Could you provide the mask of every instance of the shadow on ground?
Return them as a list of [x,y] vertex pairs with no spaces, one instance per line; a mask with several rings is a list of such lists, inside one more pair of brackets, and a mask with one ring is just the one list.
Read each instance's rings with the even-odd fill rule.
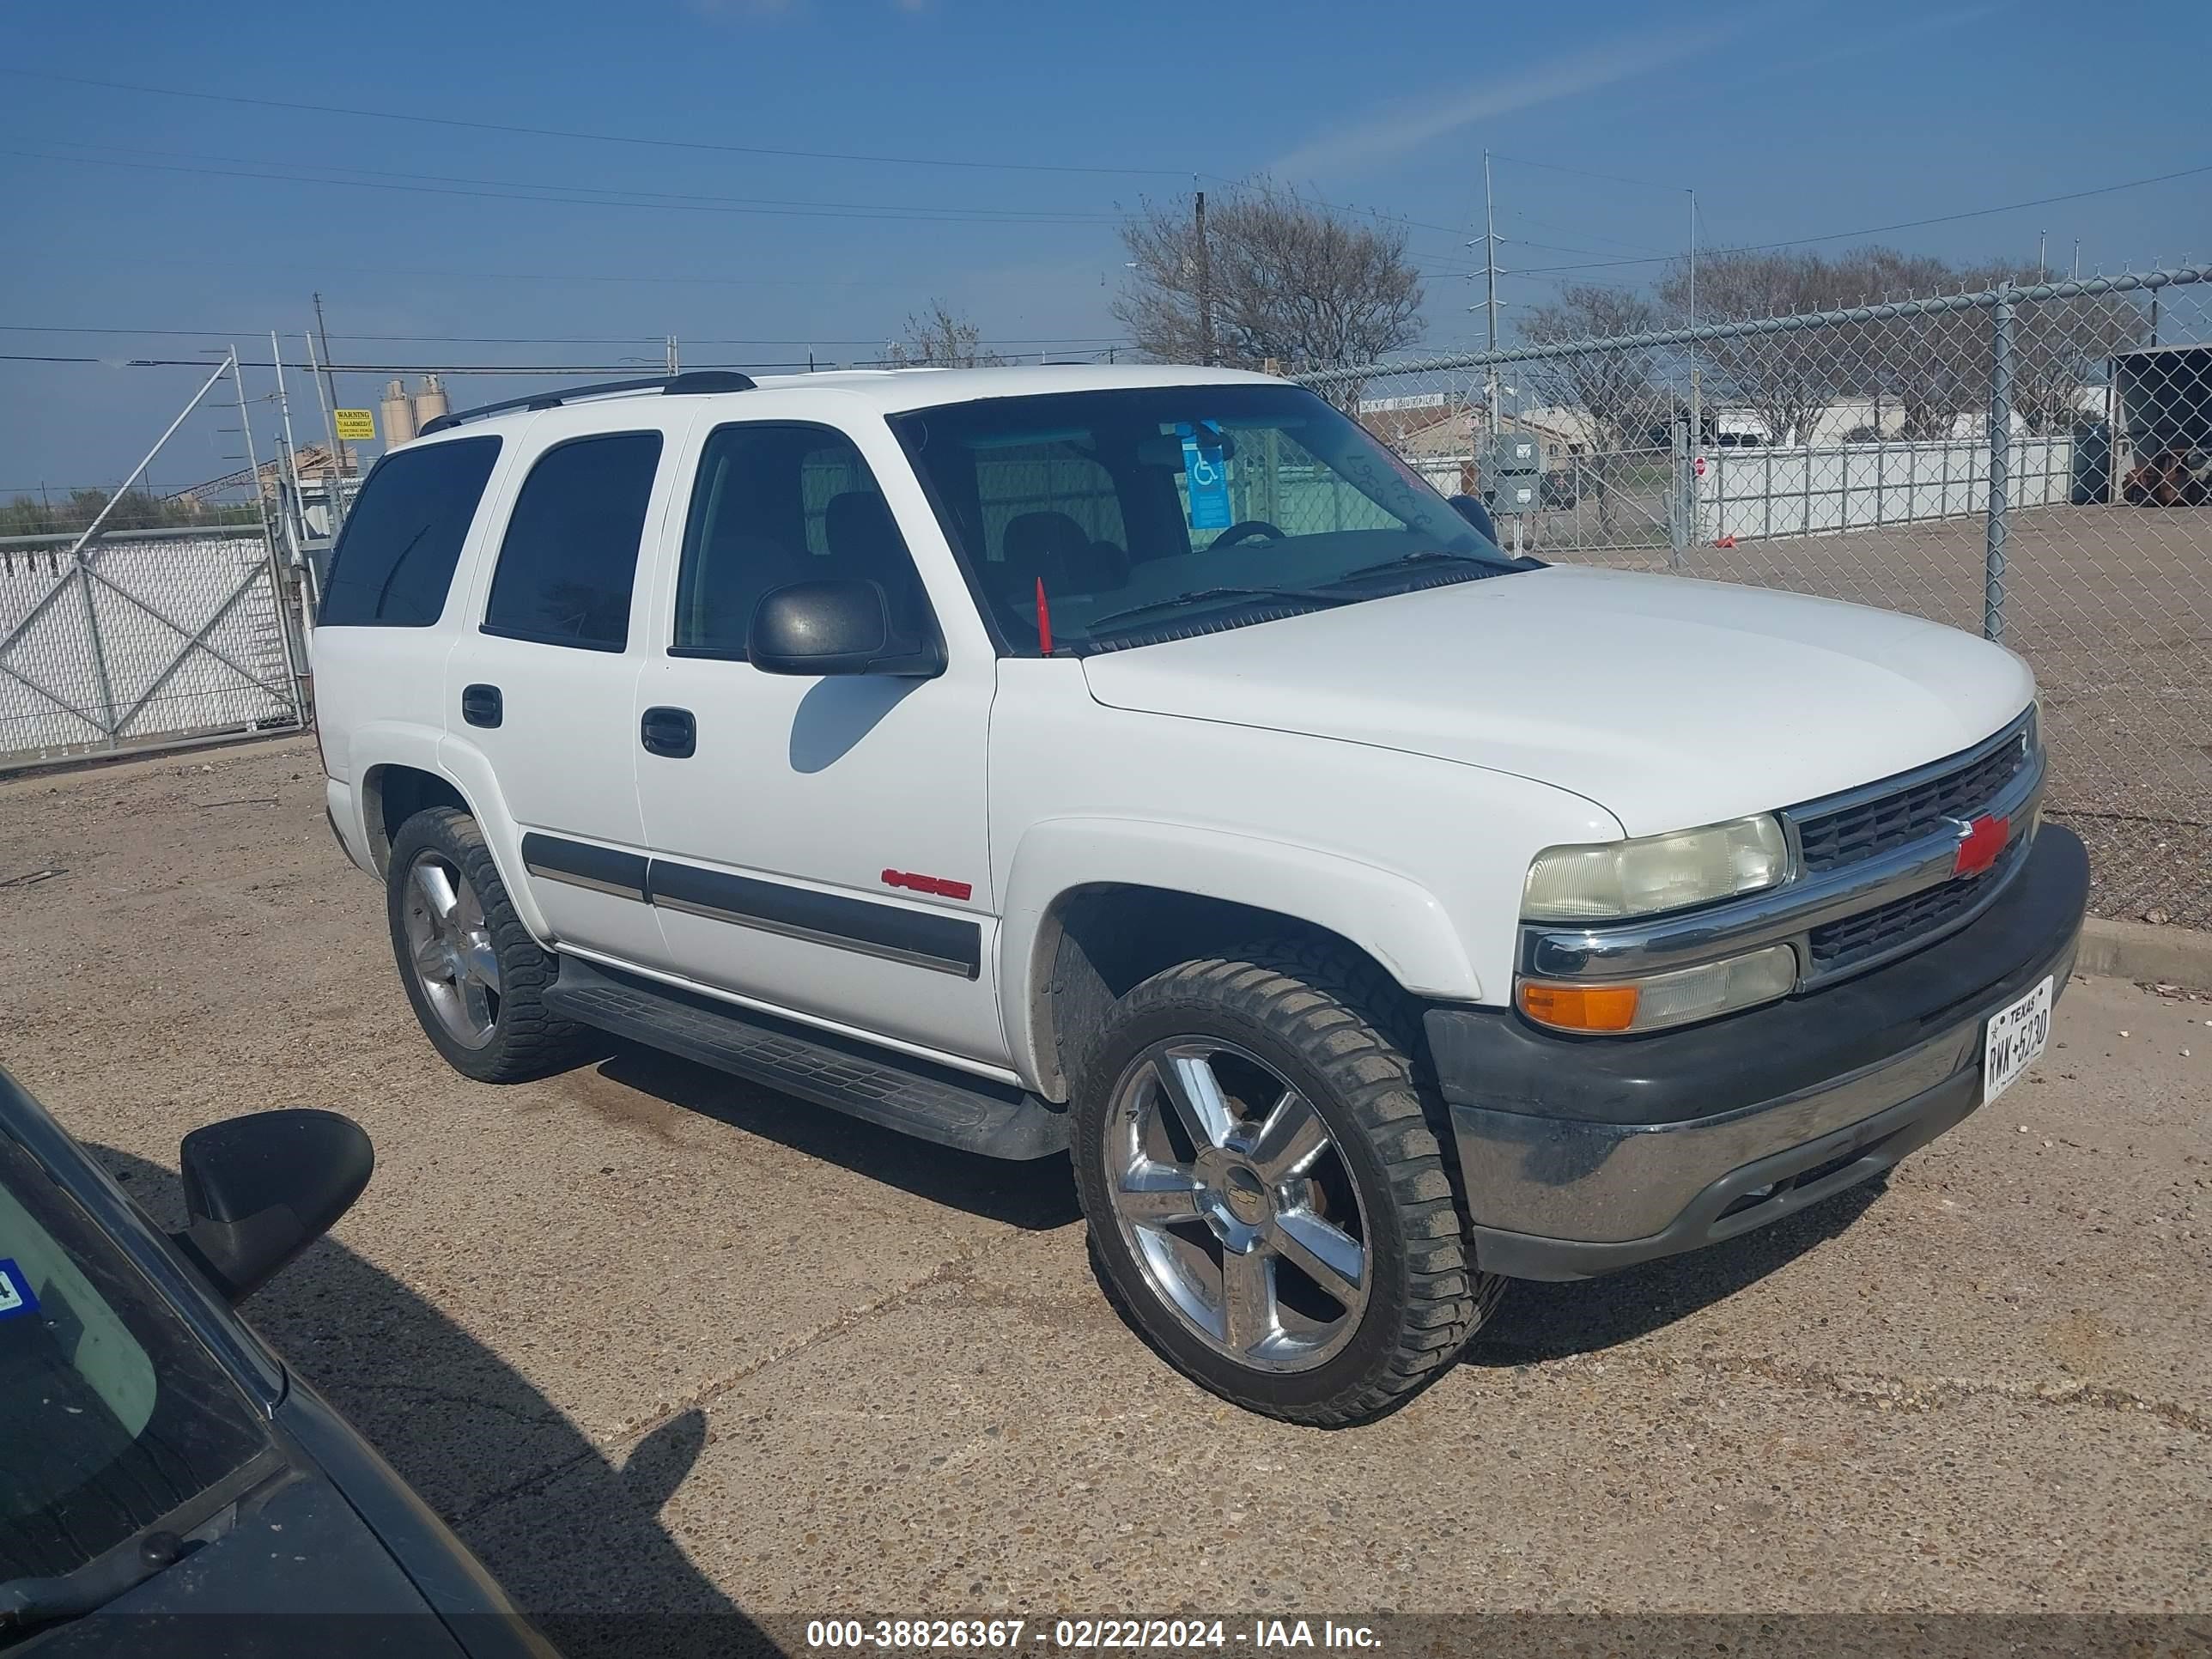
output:
[[[599,1065],[607,1079],[941,1205],[1030,1230],[1055,1229],[1082,1219],[1066,1157],[1014,1164],[941,1147],[743,1082],[661,1051],[626,1046]],[[1516,1282],[1459,1362],[1476,1368],[1522,1365],[1598,1352],[1643,1337],[1741,1291],[1848,1228],[1887,1190],[1887,1178],[1879,1176],[1769,1226],[1711,1247],[1633,1267],[1598,1279],[1565,1283]]]
[[1557,1283],[1517,1282],[1510,1286],[1497,1313],[1471,1343],[1460,1363],[1476,1367],[1516,1366],[1600,1352],[1648,1334],[1741,1291],[1847,1229],[1888,1189],[1886,1177],[1877,1176],[1767,1226],[1702,1249],[1657,1260],[1595,1279]]
[[[693,1565],[657,1518],[702,1450],[709,1431],[702,1413],[686,1412],[648,1434],[617,1462],[590,1441],[523,1377],[405,1285],[333,1241],[323,1239],[246,1304],[246,1315],[293,1370],[337,1406],[479,1556],[511,1595],[570,1659],[620,1656],[776,1653],[776,1645]],[[173,1172],[105,1146],[88,1150],[165,1229],[184,1223],[180,1183]]]
[[617,1083],[938,1204],[1029,1231],[1049,1231],[1080,1218],[1073,1177],[1066,1154],[1026,1162],[1008,1162],[941,1146],[748,1083],[665,1052],[625,1045],[599,1065],[599,1075]]

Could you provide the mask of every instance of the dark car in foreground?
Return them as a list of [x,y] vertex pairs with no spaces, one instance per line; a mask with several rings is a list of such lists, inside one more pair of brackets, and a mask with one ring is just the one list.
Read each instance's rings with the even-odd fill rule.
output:
[[367,1134],[333,1112],[282,1109],[232,1119],[193,1131],[179,1147],[188,1226],[166,1234],[32,1097],[0,1070],[0,1651],[48,1656],[462,1655],[478,1659],[554,1659],[479,1563],[367,1442],[271,1354],[233,1308],[326,1231],[364,1189],[374,1161]]

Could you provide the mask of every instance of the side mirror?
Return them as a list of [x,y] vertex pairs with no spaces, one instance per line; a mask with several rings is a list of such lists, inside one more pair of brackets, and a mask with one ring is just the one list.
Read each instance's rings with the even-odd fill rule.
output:
[[1499,544],[1494,520],[1489,510],[1480,500],[1470,495],[1460,494],[1449,497],[1449,503],[1470,526],[1493,544]]
[[942,647],[933,641],[894,639],[886,596],[875,581],[843,580],[801,582],[770,591],[758,603],[750,626],[746,655],[763,672],[808,676],[875,674],[931,678],[946,666]]
[[185,1136],[179,1149],[189,1225],[171,1237],[231,1303],[242,1301],[329,1229],[355,1202],[369,1181],[374,1161],[371,1139],[356,1123],[336,1113],[313,1109],[287,1109],[245,1115],[203,1127]]

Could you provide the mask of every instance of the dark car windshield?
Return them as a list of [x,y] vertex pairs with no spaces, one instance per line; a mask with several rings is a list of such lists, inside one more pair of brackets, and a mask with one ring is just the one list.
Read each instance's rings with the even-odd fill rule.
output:
[[17,1141],[0,1133],[0,1422],[5,1422],[6,1452],[0,1458],[0,1582],[66,1574],[132,1536],[240,1468],[270,1443],[246,1398],[116,1245]]
[[1018,654],[1039,651],[1041,592],[1054,645],[1095,649],[1182,632],[1201,615],[1210,626],[1400,592],[1413,585],[1499,574],[1522,567],[1474,530],[1437,493],[1356,423],[1310,392],[1288,385],[1227,384],[1060,393],[977,401],[909,411],[891,419],[1004,642]]

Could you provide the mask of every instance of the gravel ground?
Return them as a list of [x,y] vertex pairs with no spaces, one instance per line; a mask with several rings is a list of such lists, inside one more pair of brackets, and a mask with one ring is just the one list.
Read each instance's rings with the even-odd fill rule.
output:
[[[2100,915],[2212,927],[2212,508],[2065,507],[2017,512],[2008,523],[2006,643],[2029,660],[2038,675],[2054,761],[2048,805],[2089,845],[2095,877],[2090,906]],[[1979,516],[1861,530],[1844,535],[1739,542],[1735,548],[1694,547],[1686,551],[1680,574],[1788,589],[1918,614],[1976,633],[1983,624],[1985,527]],[[1646,550],[1547,551],[1536,552],[1564,562],[1664,570],[1666,556]]]
[[1877,1184],[1733,1244],[1585,1285],[1519,1286],[1459,1367],[1398,1415],[1358,1431],[1299,1431],[1226,1408],[1164,1370],[1109,1312],[1091,1274],[1063,1163],[1006,1167],[921,1146],[643,1052],[528,1087],[477,1086],[447,1072],[414,1024],[388,959],[380,893],[330,843],[313,744],[296,739],[0,785],[0,879],[51,866],[61,874],[0,889],[0,1059],[161,1214],[173,1215],[176,1140],[210,1118],[281,1104],[334,1105],[375,1136],[379,1174],[337,1232],[249,1305],[254,1322],[369,1435],[515,1592],[579,1652],[652,1650],[615,1616],[701,1614],[722,1640],[822,1615],[1173,1612],[2184,1613],[2212,1636],[2212,1003],[2103,980],[2069,988],[2051,1053],[2014,1091]]

